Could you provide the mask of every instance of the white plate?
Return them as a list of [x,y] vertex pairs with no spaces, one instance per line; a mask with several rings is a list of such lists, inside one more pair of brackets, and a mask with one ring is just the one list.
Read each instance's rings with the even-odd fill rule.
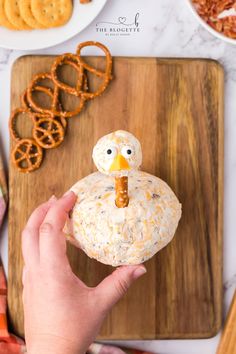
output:
[[103,8],[107,1],[108,0],[92,0],[91,3],[81,5],[79,0],[73,0],[74,7],[72,16],[68,23],[64,26],[46,30],[18,31],[13,31],[0,27],[0,47],[11,49],[24,50],[34,50],[46,48],[56,45],[65,41],[71,38],[77,34],[89,25],[95,18],[100,12]]
[[218,38],[226,42],[231,44],[236,45],[236,40],[228,37],[223,34],[220,33],[215,30],[202,19],[198,14],[191,0],[186,0],[191,10],[195,17],[201,25],[213,35]]

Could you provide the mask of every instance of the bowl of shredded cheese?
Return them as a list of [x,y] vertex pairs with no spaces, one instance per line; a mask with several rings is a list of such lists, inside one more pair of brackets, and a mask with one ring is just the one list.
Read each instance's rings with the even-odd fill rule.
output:
[[196,18],[201,24],[204,28],[208,30],[211,34],[224,41],[232,44],[236,44],[236,0],[186,0],[192,12]]

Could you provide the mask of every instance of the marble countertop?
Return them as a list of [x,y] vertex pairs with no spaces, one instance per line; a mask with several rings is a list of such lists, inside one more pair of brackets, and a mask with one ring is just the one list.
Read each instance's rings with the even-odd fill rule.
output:
[[[225,196],[224,219],[224,315],[226,314],[235,289],[236,281],[235,233],[236,225],[235,209],[236,191],[236,71],[236,46],[227,44],[214,37],[199,25],[186,4],[187,0],[151,0],[147,1],[139,0],[108,0],[107,4],[102,12],[89,27],[72,39],[60,45],[44,50],[28,53],[24,52],[0,49],[0,119],[1,125],[0,134],[1,148],[7,161],[9,150],[8,122],[10,102],[10,77],[11,65],[17,57],[26,54],[56,54],[75,50],[77,43],[86,40],[97,40],[106,43],[114,56],[139,56],[209,58],[218,60],[223,66],[225,70]],[[220,334],[214,338],[203,340],[169,340],[155,341],[121,342],[127,346],[133,346],[162,354],[197,354],[201,353],[208,354],[215,353],[220,338]],[[134,21],[136,13],[140,15],[136,19],[139,23],[139,31],[124,32],[120,31],[110,33],[104,29],[107,25],[97,23],[118,21],[118,17],[127,17],[127,21]],[[7,269],[7,225],[5,225],[3,236],[0,243],[0,247],[5,269]]]

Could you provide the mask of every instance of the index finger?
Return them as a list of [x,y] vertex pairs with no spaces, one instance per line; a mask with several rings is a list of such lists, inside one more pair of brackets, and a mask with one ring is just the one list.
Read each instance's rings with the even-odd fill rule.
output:
[[39,228],[52,204],[56,201],[56,197],[52,196],[48,202],[42,204],[34,210],[30,216],[26,225],[22,233],[22,251],[24,260],[26,264],[32,265],[38,262],[39,258]]
[[50,224],[53,228],[54,229],[58,231],[62,231],[65,225],[66,219],[67,221],[68,214],[73,207],[76,201],[77,197],[74,192],[70,191],[66,194],[56,202],[53,205],[49,210],[46,215],[43,222],[42,226],[43,228],[43,224]]
[[70,192],[62,198],[57,201],[49,210],[45,218],[43,223],[40,228],[39,235],[40,261],[48,266],[56,267],[58,263],[66,265],[68,261],[66,255],[66,239],[63,231],[66,221],[68,217],[68,213],[72,208],[77,198],[73,192]]

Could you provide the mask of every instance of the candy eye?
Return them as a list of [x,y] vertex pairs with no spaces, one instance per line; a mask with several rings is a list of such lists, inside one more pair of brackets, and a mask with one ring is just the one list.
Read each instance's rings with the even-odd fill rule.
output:
[[114,147],[109,147],[108,149],[107,147],[106,153],[107,157],[112,158],[114,158],[117,154],[117,149]]
[[133,149],[131,147],[127,146],[125,147],[123,147],[121,152],[124,157],[127,158],[131,157],[133,154]]

